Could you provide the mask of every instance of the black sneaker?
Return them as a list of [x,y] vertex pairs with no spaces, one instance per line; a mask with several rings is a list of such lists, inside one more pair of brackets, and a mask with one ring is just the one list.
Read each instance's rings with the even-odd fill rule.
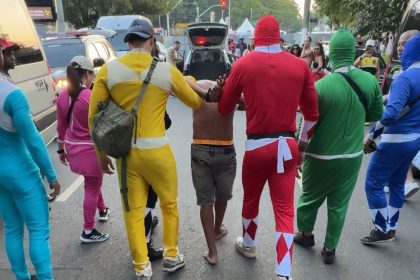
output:
[[293,280],[291,277],[285,276],[277,275],[277,280]]
[[301,232],[297,233],[296,233],[294,237],[294,242],[299,245],[307,248],[312,247],[315,245],[314,236],[312,233],[310,236],[307,236],[305,235]]
[[95,229],[94,228],[90,234],[87,234],[83,231],[80,237],[80,241],[83,243],[89,243],[102,242],[108,240],[109,236],[109,234],[104,234],[99,232]]
[[148,244],[147,243],[148,252],[148,256],[151,262],[152,261],[153,261],[161,259],[163,256],[163,252],[165,251],[161,248],[154,248],[153,242],[152,238]]
[[391,241],[393,241],[395,238],[395,230],[390,230],[389,232],[385,233],[376,228],[375,229],[371,231],[370,235],[365,237],[361,239],[361,242],[364,244],[369,245],[386,242]]
[[105,211],[101,212],[99,212],[99,221],[103,222],[107,222],[109,218],[111,212],[109,208],[106,208]]
[[324,263],[330,265],[334,263],[335,259],[335,249],[331,251],[329,250],[327,251],[325,246],[321,252],[321,253],[323,260]]

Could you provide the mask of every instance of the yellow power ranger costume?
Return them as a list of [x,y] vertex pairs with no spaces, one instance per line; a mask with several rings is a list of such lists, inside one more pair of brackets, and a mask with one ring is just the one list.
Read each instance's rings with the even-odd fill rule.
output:
[[[124,216],[131,254],[136,271],[142,271],[149,262],[144,227],[144,217],[149,185],[152,185],[159,198],[163,217],[163,243],[165,257],[176,257],[178,253],[178,231],[177,180],[176,163],[165,132],[164,115],[170,92],[174,93],[181,102],[194,109],[201,107],[202,100],[187,84],[182,74],[173,66],[165,62],[159,62],[155,70],[137,113],[137,138],[129,154],[126,158],[127,164],[126,174],[128,191],[129,212],[124,211]],[[97,104],[110,98],[126,111],[131,110],[138,95],[142,83],[145,78],[152,61],[152,56],[148,53],[141,50],[133,50],[125,55],[104,65],[98,73],[91,96],[89,111],[89,123],[92,128],[92,118],[98,111]],[[121,184],[121,160],[117,158],[117,170]],[[106,156],[97,151],[99,157]]]

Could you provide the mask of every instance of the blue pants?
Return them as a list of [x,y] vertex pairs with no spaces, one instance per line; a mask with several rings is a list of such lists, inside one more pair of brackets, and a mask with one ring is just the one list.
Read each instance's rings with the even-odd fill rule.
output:
[[26,224],[29,234],[30,254],[31,261],[35,268],[38,280],[53,280],[51,267],[49,237],[49,219],[48,202],[45,190],[40,176],[39,171],[26,172],[19,170],[13,176],[9,176],[4,180],[0,180],[0,215],[3,219],[5,230],[5,247],[12,269],[18,280],[27,280],[31,278],[26,264],[23,241],[24,229],[24,224]]
[[[399,210],[402,208],[404,199],[404,189],[406,177],[412,161],[419,150],[420,146],[420,138],[414,141],[399,143],[385,143],[381,142],[378,146],[378,150],[374,154],[369,164],[367,172],[365,188],[372,220],[377,228],[384,232],[391,230],[396,230],[399,217]],[[390,191],[388,203],[385,193],[383,189],[387,183]]]

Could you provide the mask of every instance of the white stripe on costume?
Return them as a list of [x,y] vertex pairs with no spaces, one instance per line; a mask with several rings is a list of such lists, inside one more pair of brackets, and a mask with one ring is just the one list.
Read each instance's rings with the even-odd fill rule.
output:
[[[144,81],[150,68],[145,69],[139,74],[129,67],[123,63],[118,60],[113,60],[107,64],[108,69],[107,84],[108,89],[112,89],[112,87],[118,84],[123,83],[132,82],[136,82],[140,79]],[[172,92],[172,83],[171,64],[164,62],[159,62],[156,67],[151,79],[150,83],[158,87],[168,93]]]
[[168,144],[169,144],[169,140],[166,135],[161,137],[141,138],[137,138],[134,144],[134,140],[133,139],[132,148],[147,149],[153,149],[162,147]]
[[257,46],[254,51],[258,52],[267,53],[278,53],[282,52],[282,50],[280,46],[280,44],[273,44],[275,45],[263,46]]
[[294,139],[290,137],[284,137],[280,136],[279,138],[266,138],[254,140],[255,139],[248,140],[246,141],[246,145],[245,150],[248,151],[256,150],[257,149],[266,146],[275,142],[276,141],[278,141],[278,150],[277,157],[278,155],[277,164],[277,172],[280,173],[284,173],[284,161],[287,161],[292,159],[292,155],[290,149],[289,145],[288,147],[287,139]]
[[419,137],[420,139],[420,134],[418,133],[412,133],[410,134],[382,134],[381,142],[388,143],[400,143],[413,141],[418,139]]
[[309,153],[304,154],[307,156],[309,156],[317,159],[326,160],[330,160],[348,158],[355,158],[363,154],[363,151],[358,151],[360,152],[350,154],[332,155],[321,155]]

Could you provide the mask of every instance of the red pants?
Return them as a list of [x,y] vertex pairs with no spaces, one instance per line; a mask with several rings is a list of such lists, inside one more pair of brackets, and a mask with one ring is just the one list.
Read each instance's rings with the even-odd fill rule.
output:
[[256,246],[256,242],[258,223],[258,217],[260,197],[266,182],[268,181],[271,199],[275,216],[276,230],[275,236],[277,257],[276,264],[276,271],[277,275],[290,276],[291,272],[292,256],[292,246],[294,230],[294,190],[296,170],[298,155],[298,148],[295,139],[287,139],[293,159],[284,162],[284,173],[277,173],[277,151],[278,141],[252,151],[247,151],[244,156],[242,177],[244,192],[243,208],[242,212],[243,220],[243,227],[244,245],[250,247]]

